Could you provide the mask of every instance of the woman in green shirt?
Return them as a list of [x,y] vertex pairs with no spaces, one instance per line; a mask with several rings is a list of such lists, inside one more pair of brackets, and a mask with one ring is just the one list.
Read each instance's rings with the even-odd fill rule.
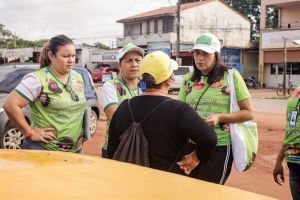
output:
[[195,109],[202,118],[205,119],[207,124],[213,127],[217,135],[217,146],[214,153],[206,164],[201,165],[192,172],[191,176],[203,180],[215,183],[224,184],[229,176],[233,160],[229,128],[229,123],[237,123],[247,121],[253,119],[253,112],[250,99],[250,95],[241,75],[235,70],[233,72],[233,78],[237,100],[240,110],[239,112],[230,113],[230,91],[227,80],[228,68],[221,63],[221,47],[219,39],[214,35],[209,32],[198,37],[193,49],[193,62],[194,72],[185,75],[183,83],[180,89],[179,96],[179,100],[186,102]]
[[300,108],[300,86],[298,86],[291,96],[291,97],[288,101],[286,116],[286,132],[283,144],[281,149],[277,157],[276,163],[273,172],[274,181],[280,185],[283,185],[284,181],[284,159],[286,159],[289,170],[289,179],[290,187],[293,199],[300,199],[300,120],[299,116]]

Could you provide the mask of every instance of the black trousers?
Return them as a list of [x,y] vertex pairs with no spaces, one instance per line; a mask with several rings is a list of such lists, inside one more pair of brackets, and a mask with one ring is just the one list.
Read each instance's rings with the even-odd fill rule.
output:
[[231,145],[226,145],[228,146],[217,146],[214,152],[206,163],[201,163],[191,172],[190,177],[218,184],[220,184],[224,185],[230,174],[233,161],[233,157],[232,152]]

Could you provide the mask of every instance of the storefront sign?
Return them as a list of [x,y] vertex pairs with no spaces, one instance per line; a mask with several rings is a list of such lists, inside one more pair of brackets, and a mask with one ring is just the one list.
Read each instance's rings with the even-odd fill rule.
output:
[[117,62],[117,57],[118,51],[99,51],[97,52],[90,52],[91,63],[92,62]]
[[166,41],[167,42],[148,42],[147,45],[147,53],[149,53],[160,50],[161,51],[165,52],[166,54],[170,56],[170,42]]

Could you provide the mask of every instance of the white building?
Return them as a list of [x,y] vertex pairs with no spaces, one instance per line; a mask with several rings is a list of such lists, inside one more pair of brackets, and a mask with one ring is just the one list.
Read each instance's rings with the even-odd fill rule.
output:
[[[277,87],[279,84],[283,84],[284,57],[286,56],[287,67],[286,72],[286,84],[288,84],[288,77],[290,76],[291,81],[295,84],[300,83],[300,46],[293,43],[293,40],[300,40],[300,0],[261,0],[261,19],[260,23],[261,27],[261,40],[260,45],[259,68],[259,79],[266,87],[271,88]],[[270,8],[278,12],[278,19],[277,17],[278,24],[274,27],[269,27],[266,25],[267,15],[267,10]],[[284,41],[286,41],[286,55],[284,52]]]
[[[195,2],[181,5],[180,14],[180,55],[183,65],[191,65],[191,55],[189,51],[198,36],[203,33],[210,32],[216,35],[220,40],[224,48],[222,49],[223,61],[228,65],[242,64],[242,50],[250,47],[250,28],[251,24],[249,19],[242,15],[222,1],[218,0],[206,0],[208,1]],[[117,38],[117,47],[121,47],[129,42],[131,42],[143,48],[148,52],[155,50],[163,50],[171,56],[175,56],[176,38],[177,38],[176,27],[177,22],[175,17],[177,8],[175,5],[170,7],[164,7],[122,19],[117,21],[124,24],[124,38]]]

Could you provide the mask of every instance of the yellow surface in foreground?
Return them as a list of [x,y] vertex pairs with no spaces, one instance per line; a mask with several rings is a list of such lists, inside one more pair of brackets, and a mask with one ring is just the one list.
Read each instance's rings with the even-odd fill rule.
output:
[[170,173],[120,162],[100,158],[69,153],[42,151],[1,150],[0,150],[0,195],[1,199],[20,199],[24,200],[49,199],[53,200],[58,199],[64,200],[71,199],[89,200],[90,199],[122,200],[143,199],[168,199],[172,200],[177,199],[199,199],[218,200],[222,199],[235,200],[266,200],[271,198],[229,187],[214,184]]

